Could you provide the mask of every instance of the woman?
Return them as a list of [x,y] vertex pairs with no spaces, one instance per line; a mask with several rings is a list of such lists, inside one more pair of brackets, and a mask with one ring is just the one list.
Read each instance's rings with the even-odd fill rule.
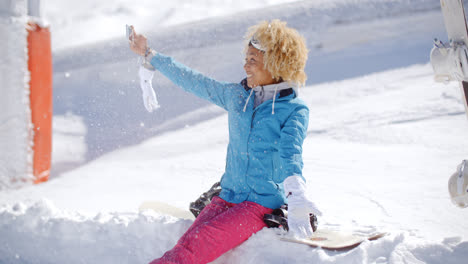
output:
[[206,263],[214,260],[224,253],[240,244],[252,235],[266,226],[262,216],[288,202],[288,223],[290,230],[295,236],[306,237],[313,233],[309,221],[309,212],[320,215],[314,204],[305,195],[305,183],[302,174],[302,145],[307,131],[309,111],[304,102],[297,97],[297,87],[305,84],[306,76],[304,70],[307,58],[307,50],[304,38],[295,30],[286,26],[285,22],[274,20],[269,23],[265,21],[248,29],[245,39],[245,63],[244,68],[247,78],[238,83],[219,82],[203,75],[147,47],[147,40],[143,35],[135,34],[130,46],[131,50],[145,58],[145,69],[140,70],[140,76],[149,82],[152,77],[152,70],[157,69],[178,86],[227,110],[229,123],[229,139],[225,172],[221,180],[222,191],[218,197],[214,197],[211,203],[205,207],[193,224],[180,239],[173,249],[151,263]]

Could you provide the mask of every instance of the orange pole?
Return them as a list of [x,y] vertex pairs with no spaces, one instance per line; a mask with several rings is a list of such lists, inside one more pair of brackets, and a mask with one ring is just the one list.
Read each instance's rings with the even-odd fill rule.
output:
[[51,41],[50,32],[48,28],[43,28],[36,24],[30,22],[28,25],[28,68],[30,72],[30,101],[32,120],[34,133],[33,134],[33,174],[35,178],[34,182],[37,183],[43,182],[48,180],[50,173],[52,141],[52,64]]

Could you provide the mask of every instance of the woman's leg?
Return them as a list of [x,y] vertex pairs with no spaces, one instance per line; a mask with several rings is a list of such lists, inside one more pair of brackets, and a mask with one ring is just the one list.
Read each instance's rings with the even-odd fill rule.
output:
[[193,229],[197,226],[210,220],[216,216],[219,215],[235,205],[236,204],[229,203],[225,201],[217,196],[215,196],[212,200],[210,204],[209,204],[203,209],[195,220],[194,222],[179,240],[177,244],[180,244],[180,241],[185,239],[185,236],[189,235],[192,230]]
[[[271,213],[272,210],[252,202],[245,202],[238,204],[229,204],[217,196],[212,207],[209,204],[203,211],[208,208],[207,212],[202,212],[197,220],[181,238],[173,249],[169,251],[160,259],[154,260],[151,264],[162,263],[207,263],[213,261],[224,253],[237,246],[246,240],[253,234],[257,232],[266,226],[263,220],[264,214]],[[216,210],[219,213],[215,214]]]
[[225,201],[217,196],[215,196],[210,203],[203,209],[194,222],[179,240],[177,244],[171,250],[166,252],[161,258],[153,260],[150,264],[188,263],[196,263],[191,260],[193,255],[187,248],[182,245],[181,241],[185,241],[187,236],[189,236],[195,227],[210,220],[211,219],[227,210],[236,204],[229,203]]

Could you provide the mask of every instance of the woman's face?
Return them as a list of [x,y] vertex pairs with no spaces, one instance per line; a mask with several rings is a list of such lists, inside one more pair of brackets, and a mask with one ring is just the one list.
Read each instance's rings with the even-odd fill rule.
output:
[[249,46],[246,56],[245,60],[244,69],[247,75],[247,85],[251,88],[258,86],[267,85],[271,84],[276,83],[272,76],[270,72],[269,72],[264,68],[263,59],[263,52],[257,49],[252,46]]

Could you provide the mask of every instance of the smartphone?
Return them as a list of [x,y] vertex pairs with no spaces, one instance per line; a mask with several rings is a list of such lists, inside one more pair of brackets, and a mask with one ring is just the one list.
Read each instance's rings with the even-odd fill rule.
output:
[[127,24],[126,27],[126,36],[128,40],[133,42],[134,34],[133,28]]

